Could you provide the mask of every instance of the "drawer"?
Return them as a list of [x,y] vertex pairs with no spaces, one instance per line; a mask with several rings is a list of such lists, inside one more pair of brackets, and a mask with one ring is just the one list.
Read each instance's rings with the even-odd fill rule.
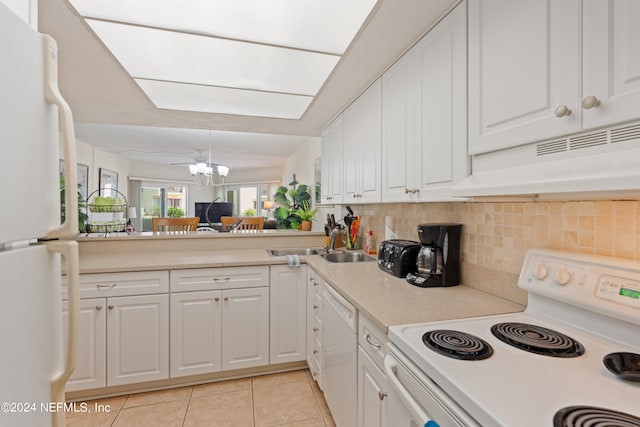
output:
[[269,286],[269,266],[254,266],[250,267],[233,267],[211,268],[172,270],[170,273],[170,286],[171,292],[196,291],[225,289],[246,288]]
[[[125,272],[111,273],[102,273],[80,274],[80,298],[92,298],[117,296],[140,295],[163,293],[167,293],[169,289],[169,272],[165,270],[160,270],[156,271]],[[67,300],[67,276],[62,276],[62,296],[63,300]]]
[[386,353],[386,345],[389,341],[388,336],[377,327],[364,315],[360,313],[359,316],[359,331],[358,340],[359,344],[362,348],[371,358],[380,369],[383,369],[384,363],[384,357]]

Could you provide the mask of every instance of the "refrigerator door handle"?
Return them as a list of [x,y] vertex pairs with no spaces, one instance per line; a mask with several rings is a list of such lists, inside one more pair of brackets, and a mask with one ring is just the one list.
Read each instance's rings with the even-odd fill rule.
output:
[[78,234],[78,201],[76,184],[77,180],[77,170],[76,143],[71,109],[58,90],[58,54],[57,43],[50,35],[42,34],[44,58],[44,83],[45,91],[44,98],[48,103],[56,105],[59,113],[62,138],[63,156],[66,165],[64,169],[65,191],[65,221],[60,227],[50,230],[46,237],[50,239],[64,237],[72,237]]
[[[68,321],[67,344],[63,371],[54,376],[51,385],[51,390],[52,402],[65,402],[65,395],[64,391],[66,383],[76,367],[76,362],[79,332],[79,306],[80,302],[79,291],[79,269],[78,246],[77,241],[51,241],[46,243],[48,251],[62,254],[67,265],[68,287]],[[53,427],[64,426],[64,411],[56,412],[55,410],[52,414],[53,419],[52,424]]]

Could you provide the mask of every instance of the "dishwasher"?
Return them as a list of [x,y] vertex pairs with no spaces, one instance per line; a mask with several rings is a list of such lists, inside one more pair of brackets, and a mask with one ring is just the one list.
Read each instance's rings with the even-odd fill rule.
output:
[[323,302],[321,311],[323,328],[324,394],[331,413],[338,427],[351,427],[356,425],[357,409],[357,315],[356,308],[329,286],[324,286],[322,294]]

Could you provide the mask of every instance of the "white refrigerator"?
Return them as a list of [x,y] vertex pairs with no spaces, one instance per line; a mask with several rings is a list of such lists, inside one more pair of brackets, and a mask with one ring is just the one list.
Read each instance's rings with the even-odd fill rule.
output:
[[[0,218],[0,426],[65,426],[64,386],[74,367],[78,329],[78,259],[77,242],[69,239],[77,234],[76,153],[71,112],[57,90],[57,47],[52,38],[39,34],[0,2],[0,199],[2,203]],[[67,220],[65,224],[60,224],[59,158],[65,161],[65,183],[71,184],[66,192]],[[63,321],[60,286],[61,273],[63,269],[69,277],[69,321]]]

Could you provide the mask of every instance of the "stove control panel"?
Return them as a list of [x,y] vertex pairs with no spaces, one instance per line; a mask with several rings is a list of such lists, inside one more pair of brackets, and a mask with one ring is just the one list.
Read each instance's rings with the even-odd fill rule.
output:
[[603,275],[600,279],[597,286],[596,297],[619,303],[633,307],[640,308],[640,282],[611,276]]

